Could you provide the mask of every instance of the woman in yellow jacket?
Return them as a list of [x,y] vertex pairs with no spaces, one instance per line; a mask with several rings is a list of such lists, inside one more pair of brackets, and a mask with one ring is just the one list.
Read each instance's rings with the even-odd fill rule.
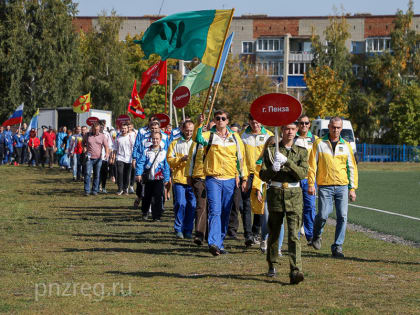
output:
[[231,207],[235,185],[239,186],[240,177],[243,181],[242,189],[246,189],[246,183],[248,175],[247,166],[244,160],[244,145],[238,134],[233,133],[228,127],[229,120],[228,113],[222,110],[217,110],[214,115],[214,119],[216,124],[209,132],[202,133],[202,124],[205,118],[202,114],[199,119],[199,125],[196,134],[195,141],[204,146],[204,173],[207,192],[208,208],[208,220],[209,226],[208,243],[210,253],[215,256],[226,253],[223,243],[227,232]]

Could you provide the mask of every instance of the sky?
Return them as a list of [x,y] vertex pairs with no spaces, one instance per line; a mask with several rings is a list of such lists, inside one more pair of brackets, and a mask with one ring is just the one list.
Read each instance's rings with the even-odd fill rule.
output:
[[[179,12],[212,9],[226,9],[235,8],[235,16],[239,16],[249,14],[265,14],[271,16],[325,16],[332,15],[335,11],[352,14],[357,13],[370,13],[376,15],[382,15],[395,14],[398,9],[407,10],[408,4],[408,0],[297,0],[214,0],[73,0],[78,3],[79,16],[97,16],[103,9],[109,13],[114,8],[119,16],[133,16],[156,15],[160,12],[161,15],[168,15]],[[414,0],[414,14],[420,14],[419,9],[418,0]]]

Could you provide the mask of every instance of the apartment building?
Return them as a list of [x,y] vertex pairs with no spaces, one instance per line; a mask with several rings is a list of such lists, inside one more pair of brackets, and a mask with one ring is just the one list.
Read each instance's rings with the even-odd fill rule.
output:
[[[235,35],[231,50],[234,55],[242,57],[249,57],[255,65],[257,70],[260,75],[270,76],[280,91],[285,91],[299,98],[306,87],[303,77],[313,57],[311,50],[311,36],[313,32],[320,36],[321,41],[326,41],[324,32],[330,22],[328,16],[275,17],[264,15],[243,15],[238,17],[234,17],[231,26],[230,32],[234,31]],[[392,48],[390,34],[394,26],[393,21],[396,15],[380,15],[359,14],[345,17],[349,26],[350,37],[345,44],[352,54],[365,54],[380,53]],[[122,17],[122,21],[119,39],[124,40],[127,35],[134,35],[145,31],[149,25],[160,18],[160,16],[143,16],[139,17]],[[80,17],[75,18],[73,22],[76,29],[86,32],[98,28],[98,17]],[[414,15],[412,27],[416,32],[420,32],[420,15]]]

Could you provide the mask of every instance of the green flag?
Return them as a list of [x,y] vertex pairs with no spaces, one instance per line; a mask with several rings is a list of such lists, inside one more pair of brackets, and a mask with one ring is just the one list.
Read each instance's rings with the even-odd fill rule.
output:
[[233,10],[204,10],[200,11],[184,12],[170,15],[152,23],[146,31],[141,41],[133,41],[140,44],[147,58],[153,53],[160,55],[164,61],[168,58],[186,60],[192,60],[196,57],[200,59],[202,63],[215,67],[217,63],[220,50],[223,46],[226,31],[229,26],[231,18],[233,14]]
[[190,90],[190,94],[193,95],[198,93],[201,91],[209,88],[211,83],[212,75],[213,77],[214,68],[202,63],[201,63],[192,69],[184,79],[180,82],[176,88],[182,86],[186,86]]

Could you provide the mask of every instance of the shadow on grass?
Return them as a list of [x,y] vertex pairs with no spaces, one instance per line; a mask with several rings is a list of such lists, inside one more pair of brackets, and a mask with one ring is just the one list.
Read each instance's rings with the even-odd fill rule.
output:
[[203,255],[198,253],[204,251],[200,248],[194,247],[190,247],[178,248],[180,247],[172,249],[168,248],[163,249],[159,248],[145,249],[118,248],[88,248],[84,249],[74,248],[63,248],[64,252],[102,252],[127,253],[147,254],[151,255],[173,255],[189,257],[193,256],[201,258],[209,258],[209,255]]
[[90,210],[116,210],[121,209],[128,210],[132,210],[133,214],[136,211],[140,211],[131,209],[130,208],[129,206],[96,206],[82,207],[78,206],[78,207],[65,206],[61,206],[56,208],[60,210],[63,209],[70,209],[68,210],[62,210],[63,212],[67,211],[76,212],[82,212]]
[[186,275],[177,273],[159,272],[142,272],[144,271],[135,272],[107,271],[106,274],[121,275],[139,277],[145,278],[162,277],[184,279],[197,279],[210,278],[236,280],[257,281],[261,281],[263,282],[283,285],[291,285],[288,283],[279,281],[271,278],[270,279],[261,279],[260,277],[266,274],[256,274],[252,275],[248,274],[244,275],[236,274],[196,274]]
[[406,265],[420,265],[420,262],[410,262],[398,261],[375,259],[368,259],[357,257],[353,257],[347,256],[344,258],[334,258],[329,254],[324,253],[310,252],[302,251],[302,257],[306,257],[327,258],[341,260],[345,260],[343,261],[349,260],[358,262],[377,263],[395,264]]

